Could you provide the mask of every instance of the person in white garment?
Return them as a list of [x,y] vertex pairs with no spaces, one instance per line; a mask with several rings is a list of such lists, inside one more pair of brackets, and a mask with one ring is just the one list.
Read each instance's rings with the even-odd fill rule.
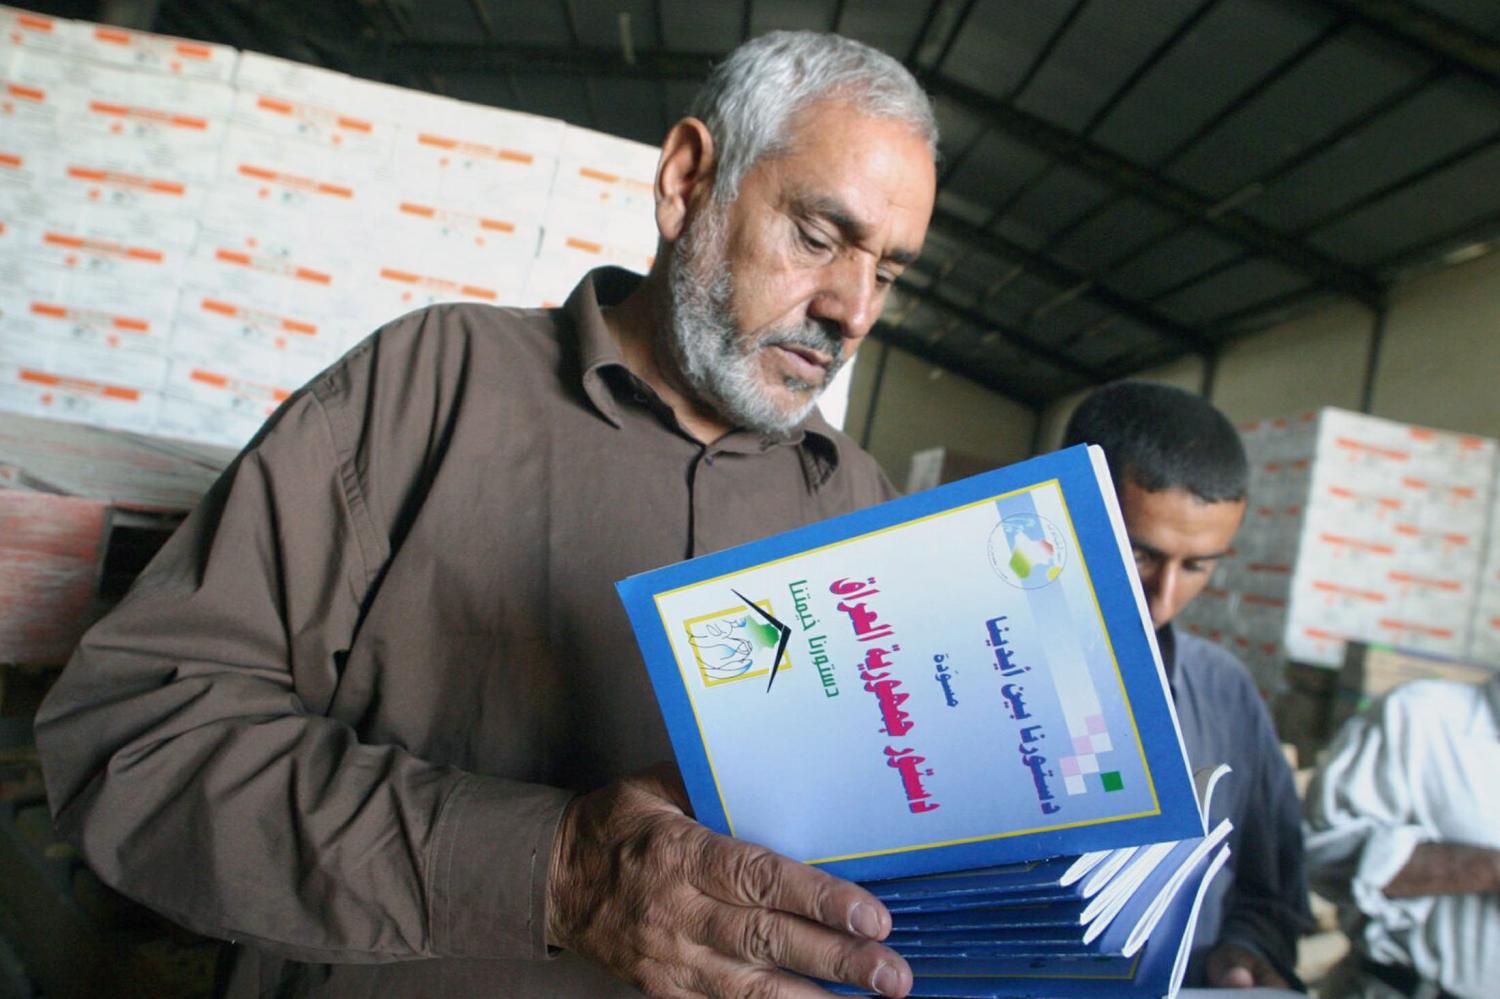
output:
[[1417,681],[1395,689],[1340,730],[1306,797],[1306,851],[1314,886],[1339,905],[1341,919],[1354,944],[1351,957],[1334,977],[1334,994],[1386,999],[1397,997],[1488,999],[1500,998],[1500,678],[1479,686],[1441,681]]

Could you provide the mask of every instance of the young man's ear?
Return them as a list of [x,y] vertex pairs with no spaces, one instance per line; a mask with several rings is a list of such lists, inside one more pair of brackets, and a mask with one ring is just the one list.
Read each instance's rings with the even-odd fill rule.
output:
[[675,241],[685,230],[688,219],[707,202],[712,190],[716,163],[714,142],[705,124],[699,119],[688,117],[676,123],[669,132],[663,144],[654,186],[657,224],[661,237],[668,242]]

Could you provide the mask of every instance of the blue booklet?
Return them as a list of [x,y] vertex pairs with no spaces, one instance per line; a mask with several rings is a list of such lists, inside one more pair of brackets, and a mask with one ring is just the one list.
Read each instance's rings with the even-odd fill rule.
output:
[[1166,680],[1102,452],[1080,446],[731,549],[631,577],[618,584],[657,695],[698,821],[855,881],[951,872],[1200,836],[1204,831]]
[[[1228,858],[1228,847],[1220,844],[1215,851],[1198,854],[1184,874],[1187,885],[1167,899],[1153,932],[1134,953],[1079,953],[1062,947],[1049,952],[928,957],[917,954],[907,955],[915,977],[912,996],[984,998],[989,997],[1111,997],[1115,999],[1158,999],[1175,996],[1182,983],[1191,950],[1198,913],[1210,883]],[[833,984],[831,990],[845,994],[868,994]]]

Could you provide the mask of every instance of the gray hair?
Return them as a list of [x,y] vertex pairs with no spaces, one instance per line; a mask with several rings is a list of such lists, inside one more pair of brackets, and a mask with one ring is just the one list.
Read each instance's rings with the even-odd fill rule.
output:
[[908,70],[894,58],[862,43],[833,34],[804,31],[772,31],[741,45],[713,70],[688,112],[704,122],[715,142],[717,161],[713,200],[723,205],[734,198],[745,175],[764,155],[786,151],[791,122],[801,111],[822,100],[846,100],[864,114],[903,121],[927,141],[931,153],[937,158],[938,129],[931,101]]

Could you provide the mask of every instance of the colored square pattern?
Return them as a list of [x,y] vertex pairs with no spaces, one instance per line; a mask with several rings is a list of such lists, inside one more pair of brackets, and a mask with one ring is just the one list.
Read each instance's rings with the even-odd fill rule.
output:
[[1118,791],[1123,789],[1123,781],[1119,771],[1111,771],[1100,774],[1100,778],[1103,787],[1106,792]]
[[1108,732],[1093,733],[1089,737],[1091,745],[1088,751],[1095,754],[1112,751],[1112,744]]
[[1073,795],[1081,794],[1086,792],[1087,788],[1083,776],[1075,775],[1064,776],[1064,784],[1068,794]]

